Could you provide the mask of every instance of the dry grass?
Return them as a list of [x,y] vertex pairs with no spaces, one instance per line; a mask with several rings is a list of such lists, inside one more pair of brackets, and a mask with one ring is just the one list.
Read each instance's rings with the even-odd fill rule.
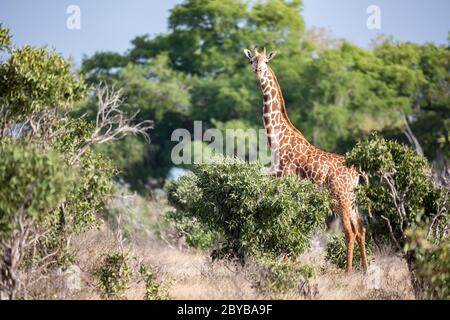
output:
[[[155,269],[158,279],[167,289],[167,298],[174,299],[292,299],[414,299],[406,265],[400,258],[396,257],[389,251],[375,252],[371,270],[377,270],[379,276],[378,287],[369,288],[371,276],[367,276],[360,272],[355,272],[349,275],[325,261],[323,243],[315,240],[311,249],[298,259],[315,267],[316,274],[310,282],[311,293],[306,296],[297,291],[288,292],[284,294],[272,295],[255,287],[252,277],[256,269],[251,264],[245,267],[230,262],[222,261],[213,263],[207,253],[190,249],[178,249],[155,239],[140,240],[128,244],[125,249],[129,254],[132,267],[136,270],[140,262]],[[82,271],[82,289],[69,291],[60,287],[51,289],[47,286],[47,298],[80,299],[104,299],[98,289],[97,279],[92,274],[102,254],[117,249],[114,235],[104,226],[99,230],[91,231],[75,238],[73,242],[78,264]],[[132,277],[130,284],[125,296],[126,299],[144,299],[145,286],[138,275]]]
[[[156,275],[162,291],[161,298],[178,299],[363,299],[414,299],[406,263],[387,249],[374,252],[374,260],[371,264],[369,276],[357,271],[349,275],[329,263],[325,259],[325,235],[314,237],[311,249],[298,258],[299,262],[313,266],[315,274],[306,288],[292,290],[281,294],[272,292],[265,287],[261,270],[255,263],[248,263],[245,267],[229,261],[212,262],[207,252],[187,248],[181,244],[175,235],[161,232],[162,215],[164,203],[160,201],[149,202],[146,206],[141,205],[143,200],[130,197],[120,198],[120,203],[114,205],[115,210],[128,215],[124,229],[136,234],[139,238],[126,242],[124,248],[129,258],[129,264],[134,273],[130,280],[124,299],[143,299],[145,294],[145,284],[138,271],[140,264],[149,267]],[[87,232],[72,239],[72,246],[78,266],[81,270],[81,290],[69,290],[65,284],[65,277],[57,270],[28,288],[29,298],[33,299],[106,299],[99,290],[98,279],[93,274],[98,267],[103,254],[118,250],[117,236],[113,234],[108,226],[104,225],[99,229]],[[136,230],[152,230],[149,232],[133,232]]]
[[[153,270],[157,271],[158,279],[167,286],[167,296],[171,299],[263,299],[251,285],[250,281],[246,278],[242,268],[227,262],[218,262],[212,263],[207,253],[195,250],[181,250],[154,239],[148,240],[137,240],[125,250],[129,250],[129,256],[138,258],[132,260],[136,263],[152,266]],[[80,299],[98,299],[103,298],[96,288],[97,280],[91,274],[90,270],[94,269],[102,252],[107,252],[113,249],[110,244],[114,242],[114,236],[104,227],[102,231],[91,231],[75,239],[74,244],[77,248],[77,258],[83,271],[83,278],[84,287],[88,290],[82,290],[78,293],[74,292],[73,298]],[[126,293],[126,299],[142,299],[144,295],[144,284],[133,278]]]

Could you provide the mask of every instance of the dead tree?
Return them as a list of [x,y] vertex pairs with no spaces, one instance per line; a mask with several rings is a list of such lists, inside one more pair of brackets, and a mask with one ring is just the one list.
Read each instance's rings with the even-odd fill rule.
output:
[[96,120],[96,126],[90,137],[80,147],[78,152],[74,158],[75,161],[81,157],[91,145],[105,143],[120,139],[129,134],[141,134],[147,142],[151,142],[147,131],[153,128],[153,123],[149,120],[145,120],[141,122],[135,123],[139,110],[130,116],[125,113],[119,108],[123,105],[124,99],[120,91],[117,91],[105,85],[99,85],[96,90],[96,96],[98,100]]

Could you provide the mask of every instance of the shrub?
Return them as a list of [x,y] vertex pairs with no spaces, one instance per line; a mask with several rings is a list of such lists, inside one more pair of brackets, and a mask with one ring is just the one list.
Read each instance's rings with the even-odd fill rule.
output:
[[51,151],[45,151],[25,143],[5,144],[0,141],[0,249],[0,299],[15,299],[21,282],[21,276],[19,269],[27,252],[47,230],[41,227],[58,216],[53,209],[64,201],[66,194],[74,180],[74,175],[59,155]]
[[424,290],[424,298],[450,299],[450,238],[447,238],[438,244],[434,244],[427,240],[424,232],[417,230],[408,232],[409,242],[406,250],[415,250],[415,261],[414,265],[417,278]]
[[361,186],[358,191],[359,200],[364,203],[370,203],[374,217],[378,222],[377,229],[373,237],[379,237],[384,235],[389,237],[389,241],[400,249],[404,246],[408,238],[406,234],[407,229],[423,228],[432,222],[436,240],[442,239],[446,226],[450,221],[448,214],[440,214],[443,205],[449,205],[445,199],[445,190],[434,182],[431,175],[431,169],[426,159],[418,155],[414,150],[394,141],[389,141],[376,137],[373,139],[358,143],[352,151],[347,154],[347,164],[359,167],[369,175],[379,179],[372,179],[370,186]]
[[8,237],[8,233],[19,226],[12,223],[20,209],[25,210],[28,218],[38,223],[42,223],[49,218],[48,214],[51,212],[52,208],[63,200],[71,182],[73,181],[73,174],[60,156],[54,152],[46,152],[26,143],[8,144],[4,144],[0,142],[0,186],[0,233],[0,237],[4,236]]
[[94,275],[98,276],[99,286],[103,294],[110,297],[123,297],[131,276],[131,271],[128,262],[128,257],[121,252],[113,252],[102,256],[99,267],[94,271]]
[[[66,264],[71,258],[68,248],[71,236],[94,226],[107,198],[113,191],[111,179],[116,172],[109,160],[91,150],[91,146],[119,139],[130,133],[143,135],[147,139],[147,130],[152,127],[149,121],[137,122],[136,115],[126,115],[122,109],[123,97],[116,91],[101,85],[96,91],[97,111],[96,121],[91,124],[82,119],[74,119],[68,114],[74,105],[87,97],[87,87],[83,80],[72,72],[71,65],[55,52],[48,52],[46,48],[36,48],[28,46],[17,48],[12,44],[9,30],[0,27],[0,51],[7,53],[0,56],[0,155],[0,181],[2,185],[0,192],[0,240],[6,239],[6,245],[0,249],[3,258],[0,264],[0,292],[2,297],[14,299],[20,286],[20,276],[11,267],[28,271],[35,265],[44,272],[57,264]],[[15,250],[13,259],[10,248],[20,248]],[[27,251],[22,243],[30,244]],[[31,146],[24,147],[25,142]],[[75,184],[73,176],[77,179]]]
[[144,281],[145,285],[145,291],[144,300],[160,300],[168,298],[167,290],[167,286],[165,286],[159,281],[157,279],[156,273],[147,269],[147,266],[141,265],[139,269],[139,273],[140,273]]
[[275,260],[269,256],[261,256],[256,259],[256,261],[258,272],[256,284],[256,287],[263,291],[269,291],[272,296],[276,297],[279,295],[294,291],[294,292],[309,296],[311,295],[310,279],[315,276],[315,271],[312,266],[303,264],[289,259],[281,260]]
[[217,241],[219,236],[216,232],[209,230],[194,217],[188,217],[184,215],[178,211],[173,211],[168,214],[168,219],[174,223],[176,230],[180,236],[184,237],[187,245],[194,248],[203,249],[208,249],[214,246]]
[[[448,244],[448,236],[446,232],[450,219],[448,212],[450,204],[448,200],[449,191],[435,182],[432,178],[431,169],[427,161],[424,157],[417,154],[414,150],[394,141],[388,141],[376,136],[371,140],[359,142],[353,150],[347,154],[347,164],[359,167],[371,176],[378,179],[372,179],[370,186],[363,186],[358,189],[358,197],[361,202],[370,203],[375,220],[375,224],[370,228],[375,240],[381,240],[394,245],[398,251],[402,252],[409,268],[416,297],[422,297],[430,287],[432,291],[425,294],[429,296],[434,292],[447,289],[436,287],[444,284],[439,280],[433,281],[428,271],[436,269],[444,271],[441,279],[448,279],[449,271],[444,269],[439,257],[446,255]],[[424,240],[436,248],[432,250],[425,249],[412,235],[425,234]],[[421,281],[424,271],[427,281]]]
[[[345,269],[346,265],[346,251],[347,253],[345,238],[341,235],[334,235],[329,238],[326,248],[326,260],[338,267],[338,268]],[[361,258],[359,248],[359,246],[355,242],[353,261],[355,268],[360,269]],[[366,241],[366,253],[367,259],[369,262],[372,258],[372,246],[370,241]],[[368,240],[371,238],[367,237],[366,239]]]
[[68,244],[71,236],[88,230],[99,225],[99,219],[105,210],[105,199],[113,193],[114,189],[112,178],[117,171],[113,166],[110,160],[90,150],[86,151],[77,163],[73,163],[75,157],[84,141],[92,134],[94,127],[82,119],[63,118],[55,126],[57,131],[65,128],[50,141],[51,146],[61,153],[67,164],[73,167],[77,174],[77,183],[72,185],[67,193],[63,207],[54,208],[54,219],[49,221],[45,226],[49,232],[45,240],[41,241],[41,250],[45,255],[49,252],[59,251],[55,257],[59,265],[67,265],[72,262],[73,258],[69,251]]
[[216,158],[209,164],[201,164],[196,166],[193,172],[168,185],[168,194],[169,202],[177,209],[179,214],[197,220],[209,230],[213,230],[219,234],[222,241],[222,247],[221,254],[230,254],[244,261],[246,256],[255,255],[269,255],[275,258],[281,255],[298,255],[309,247],[310,239],[314,231],[324,225],[324,221],[330,210],[331,201],[327,192],[318,188],[310,182],[296,177],[288,177],[280,179],[274,178],[265,174],[261,165],[256,163],[245,163],[237,159],[223,158]]

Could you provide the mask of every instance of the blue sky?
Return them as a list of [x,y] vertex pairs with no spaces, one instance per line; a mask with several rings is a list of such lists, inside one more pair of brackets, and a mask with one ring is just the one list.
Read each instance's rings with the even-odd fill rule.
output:
[[[181,0],[167,0],[163,1],[149,0],[42,0],[35,1],[24,0],[0,0],[0,23],[11,29],[15,43],[20,45],[27,44],[39,46],[47,45],[61,53],[66,57],[72,56],[79,63],[83,55],[90,55],[97,51],[110,51],[125,52],[130,46],[130,40],[136,36],[148,33],[152,35],[167,31],[167,19],[170,9]],[[446,45],[450,22],[450,0],[304,0],[303,16],[308,27],[314,26],[327,28],[333,36],[347,39],[361,46],[368,47],[372,39],[380,33],[393,36],[395,40],[418,42],[416,43],[433,42]],[[66,12],[67,6],[74,4],[81,8],[81,30],[68,30],[65,22],[69,16]],[[378,5],[381,10],[381,30],[369,30],[366,26],[367,15],[366,8],[370,5]]]

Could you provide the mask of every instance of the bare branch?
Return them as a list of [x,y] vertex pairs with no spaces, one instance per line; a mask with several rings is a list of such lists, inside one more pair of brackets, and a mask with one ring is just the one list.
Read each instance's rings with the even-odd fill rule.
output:
[[405,237],[404,228],[405,221],[407,221],[406,211],[404,206],[405,194],[403,193],[399,195],[391,174],[392,173],[386,173],[382,175],[382,180],[385,181],[389,188],[389,193],[393,201],[399,216],[399,224],[400,230],[402,233],[402,237]]
[[402,248],[396,239],[394,235],[392,226],[389,219],[382,215],[381,214],[381,218],[386,221],[387,226],[389,231],[389,236],[390,234],[391,239],[396,246],[401,252]]
[[428,240],[432,234],[433,231],[434,236],[435,240],[440,238],[439,231],[439,220],[444,217],[447,213],[447,205],[449,197],[450,192],[449,188],[448,190],[447,188],[444,196],[442,200],[438,203],[437,210],[436,214],[433,215],[427,231],[426,238]]
[[92,144],[101,144],[120,139],[129,134],[141,134],[147,142],[150,142],[150,138],[147,131],[153,128],[153,122],[149,120],[145,120],[134,125],[135,121],[139,112],[138,111],[130,116],[123,112],[120,108],[123,104],[124,100],[120,90],[116,91],[106,85],[101,84],[96,90],[96,94],[98,101],[98,108],[96,118],[96,127],[90,138],[85,141],[80,148],[78,153],[74,160],[78,160]]
[[423,150],[418,140],[412,131],[411,127],[410,126],[410,120],[409,120],[407,115],[404,115],[403,118],[405,124],[405,128],[404,133],[408,139],[411,145],[416,151],[419,155],[423,156],[424,155]]

